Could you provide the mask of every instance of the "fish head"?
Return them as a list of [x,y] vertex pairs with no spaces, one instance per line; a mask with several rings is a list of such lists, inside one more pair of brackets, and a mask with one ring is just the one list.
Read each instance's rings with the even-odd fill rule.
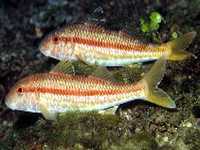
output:
[[59,60],[69,60],[73,59],[74,55],[73,57],[74,45],[75,45],[72,40],[73,40],[72,35],[66,31],[62,30],[58,30],[60,31],[56,31],[52,33],[51,33],[45,37],[42,41],[39,46],[39,50],[46,56],[52,57]]
[[35,106],[36,95],[32,92],[27,92],[25,89],[29,88],[31,86],[31,82],[29,78],[25,78],[19,81],[11,88],[9,92],[6,96],[5,101],[6,106],[13,110],[19,110],[23,111],[36,112],[36,104]]

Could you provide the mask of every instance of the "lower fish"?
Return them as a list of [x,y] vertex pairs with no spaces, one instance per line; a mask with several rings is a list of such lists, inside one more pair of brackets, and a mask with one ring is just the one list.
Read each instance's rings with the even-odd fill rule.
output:
[[42,113],[45,118],[49,120],[54,120],[58,113],[73,111],[78,111],[82,112],[95,111],[115,112],[119,105],[138,99],[142,99],[149,102],[165,107],[170,108],[175,108],[176,106],[174,102],[164,91],[157,87],[163,76],[165,69],[165,59],[161,58],[156,62],[148,73],[144,77],[144,78],[136,83],[131,83],[133,84],[115,82],[94,76],[90,75],[90,76],[71,75],[65,73],[65,69],[66,63],[60,62],[50,73],[42,73],[29,76],[19,81],[12,87],[10,91],[6,97],[5,102],[8,107],[14,110],[18,110],[36,113]]
[[89,24],[77,24],[75,25],[69,25],[57,30],[50,34],[45,37],[42,41],[39,47],[40,51],[46,56],[54,58],[58,60],[71,61],[75,61],[80,60],[86,63],[91,65],[106,66],[121,66],[128,65],[134,63],[139,63],[157,60],[164,55],[168,60],[178,61],[179,60],[183,60],[193,55],[190,52],[184,51],[187,48],[194,38],[197,32],[191,32],[187,33],[180,37],[174,40],[164,43],[160,44],[156,44],[143,42],[140,38],[134,37],[122,32],[109,31],[104,29],[104,28]]

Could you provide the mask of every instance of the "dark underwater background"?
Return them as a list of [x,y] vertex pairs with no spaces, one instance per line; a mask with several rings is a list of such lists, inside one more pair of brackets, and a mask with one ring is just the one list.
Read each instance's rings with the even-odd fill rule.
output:
[[[200,51],[199,47],[200,43],[199,35],[200,31],[200,0],[31,0],[0,0],[0,150],[33,150],[96,149],[108,149],[115,150],[119,149],[142,150],[200,150]],[[172,110],[166,109],[140,100],[121,106],[116,115],[101,115],[94,112],[88,113],[67,113],[59,117],[58,121],[54,122],[46,121],[41,115],[9,110],[4,103],[5,97],[9,90],[17,81],[25,76],[40,72],[47,72],[59,61],[46,57],[39,52],[38,46],[42,39],[50,32],[67,24],[81,23],[90,22],[104,27],[109,30],[122,31],[126,32],[131,35],[138,35],[148,42],[157,43],[162,43],[174,39],[183,34],[192,31],[197,31],[197,36],[187,50],[196,55],[197,59],[193,58],[179,62],[172,62],[168,61],[165,75],[160,85],[175,101],[178,109]],[[127,67],[111,69],[118,81],[131,83],[140,79],[142,73],[148,71],[152,63],[141,65],[133,65],[131,68]],[[77,68],[84,71],[83,66],[76,63]]]

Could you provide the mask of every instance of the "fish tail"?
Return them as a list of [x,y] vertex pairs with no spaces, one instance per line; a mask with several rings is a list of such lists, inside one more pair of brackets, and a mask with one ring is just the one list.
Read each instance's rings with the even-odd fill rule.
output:
[[196,35],[196,32],[194,31],[192,32],[187,33],[180,37],[174,40],[164,44],[164,46],[167,46],[169,51],[169,54],[167,59],[170,60],[176,61],[177,60],[183,60],[189,57],[194,56],[195,58],[194,54],[191,53],[184,50],[190,45],[191,41],[192,42]]
[[158,105],[163,107],[172,108],[176,108],[175,102],[174,102],[168,94],[161,89],[157,87],[160,82],[162,79],[164,75],[165,69],[166,60],[165,57],[161,57],[160,59],[156,61],[152,68],[150,70],[144,77],[141,81],[144,84],[145,88],[145,94],[146,100],[150,102]]

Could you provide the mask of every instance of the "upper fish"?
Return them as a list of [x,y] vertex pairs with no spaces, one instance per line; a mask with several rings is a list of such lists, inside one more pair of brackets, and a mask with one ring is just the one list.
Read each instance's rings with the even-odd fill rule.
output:
[[169,108],[175,108],[176,106],[173,100],[162,90],[157,87],[163,76],[165,69],[165,60],[161,58],[155,63],[149,72],[145,75],[143,79],[135,83],[130,84],[126,83],[119,83],[108,80],[94,76],[78,76],[74,75],[66,74],[63,68],[66,68],[67,65],[61,61],[51,72],[47,73],[41,73],[25,77],[19,81],[12,87],[10,91],[6,97],[5,102],[8,107],[14,110],[18,110],[31,112],[38,113],[42,113],[44,117],[50,120],[54,120],[57,113],[71,111],[107,111],[112,110],[112,112],[115,112],[118,106],[124,103],[132,101],[138,99],[142,99],[161,106]]
[[121,66],[128,65],[134,63],[138,63],[150,61],[159,59],[160,57],[165,56],[169,60],[182,60],[192,55],[192,54],[183,50],[187,48],[194,38],[197,32],[191,32],[187,33],[180,37],[172,41],[166,43],[160,44],[155,44],[143,42],[139,38],[133,37],[123,32],[109,31],[101,27],[91,24],[86,24],[78,24],[65,26],[51,33],[44,38],[41,43],[39,47],[40,51],[45,55],[60,60],[66,60],[71,61],[80,60],[88,64],[94,65],[105,66]]

